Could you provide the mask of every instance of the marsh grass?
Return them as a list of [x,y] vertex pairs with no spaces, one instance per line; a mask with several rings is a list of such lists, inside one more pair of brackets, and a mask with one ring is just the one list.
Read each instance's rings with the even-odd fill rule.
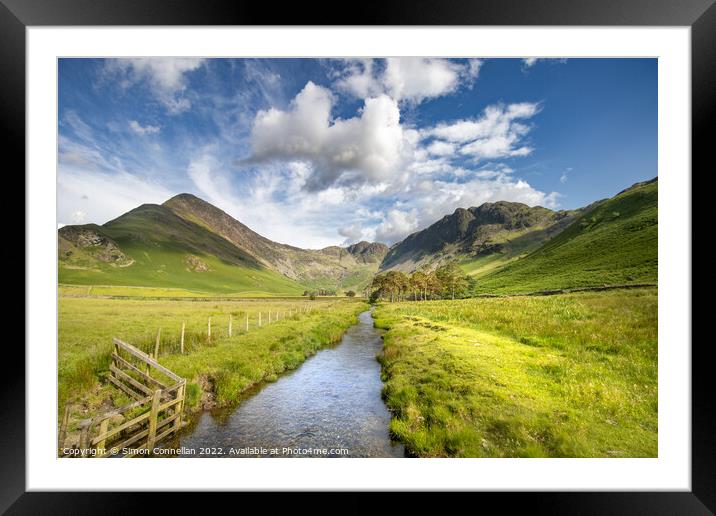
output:
[[420,456],[501,457],[657,457],[657,289],[644,289],[539,297],[515,297],[380,305],[375,314],[377,326],[388,329],[381,359],[385,383],[384,397],[394,415],[390,430],[405,443],[410,453]]

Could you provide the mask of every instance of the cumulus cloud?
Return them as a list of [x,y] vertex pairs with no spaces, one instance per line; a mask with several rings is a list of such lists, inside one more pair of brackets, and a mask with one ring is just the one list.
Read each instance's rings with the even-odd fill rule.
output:
[[412,209],[408,211],[397,209],[390,209],[387,212],[383,221],[375,228],[375,236],[378,241],[391,244],[400,240],[418,228],[419,223],[416,209]]
[[336,81],[335,85],[338,89],[349,93],[361,99],[376,96],[384,92],[384,88],[380,81],[375,75],[375,59],[359,59],[349,60],[346,66],[339,74],[340,78]]
[[336,87],[359,98],[363,98],[385,94],[397,101],[404,101],[415,103],[453,93],[462,83],[471,86],[480,72],[481,61],[476,59],[469,60],[465,63],[460,63],[446,59],[437,58],[395,57],[383,60],[361,59],[349,61],[347,66],[339,73],[339,78],[336,82]]
[[344,244],[350,244],[355,243],[363,239],[363,230],[360,224],[355,223],[350,226],[339,228],[338,233],[345,238]]
[[[173,114],[188,108],[193,101],[198,114],[201,108],[213,112],[214,119],[226,115],[219,138],[180,142],[170,156],[148,150],[159,142],[168,149],[166,121],[148,123],[141,111],[114,118],[116,126],[111,135],[101,138],[93,130],[101,127],[95,118],[91,126],[70,111],[62,119],[67,133],[60,135],[59,155],[60,223],[75,223],[84,212],[84,221],[103,223],[145,202],[162,202],[178,191],[192,191],[270,239],[310,249],[369,240],[392,244],[461,207],[476,206],[488,201],[507,200],[557,207],[558,194],[539,191],[500,163],[500,159],[527,155],[533,150],[529,140],[531,120],[542,107],[530,102],[490,106],[473,117],[441,122],[429,127],[410,126],[401,120],[401,109],[416,110],[416,104],[470,86],[480,72],[481,60],[402,59],[344,61],[331,89],[309,81],[288,105],[281,94],[281,76],[259,61],[245,66],[248,84],[261,83],[266,87],[235,102],[217,93],[208,108],[189,92],[187,74],[201,66],[200,60],[164,67],[141,60],[123,60],[114,70],[127,87],[144,80],[151,88],[150,95]],[[340,90],[361,98],[361,106],[354,114],[337,117]],[[174,177],[177,169],[185,169],[185,176]],[[256,106],[275,106],[255,112]]]
[[377,182],[389,178],[396,173],[402,163],[405,140],[400,122],[400,113],[397,103],[386,95],[366,99],[358,116],[347,119],[332,119],[331,112],[335,98],[329,90],[310,81],[295,98],[287,112],[274,108],[257,113],[251,135],[252,161],[259,162],[277,160],[309,162],[313,171],[306,185],[308,189],[315,190],[326,188],[337,183],[348,184],[360,184],[364,182]]
[[185,95],[187,84],[186,74],[198,69],[203,63],[204,59],[196,58],[160,58],[133,58],[111,59],[106,61],[107,71],[111,74],[120,74],[123,78],[121,85],[127,87],[145,80],[149,85],[158,101],[172,114],[180,113],[190,108],[191,102]]
[[160,132],[160,127],[148,124],[143,126],[135,120],[130,120],[129,125],[130,129],[135,133],[141,136],[151,134],[155,134]]
[[[343,240],[330,242],[347,244],[363,239],[394,243],[413,232],[426,227],[457,207],[477,206],[485,202],[505,200],[556,208],[559,195],[539,191],[523,180],[513,177],[512,169],[499,163],[500,159],[527,155],[533,151],[526,139],[532,127],[528,121],[541,110],[540,104],[527,102],[488,106],[478,117],[447,122],[420,129],[401,125],[400,103],[385,92],[385,84],[377,84],[375,77],[385,75],[389,62],[377,70],[373,60],[352,61],[353,72],[342,80],[351,81],[356,94],[377,95],[366,99],[355,117],[344,119],[331,116],[338,98],[328,89],[309,81],[286,109],[273,108],[258,112],[251,127],[251,158],[238,163],[241,168],[254,167],[261,170],[261,181],[256,180],[237,202],[247,206],[261,205],[265,212],[291,213],[295,231],[288,241],[327,242],[332,236]],[[201,175],[190,171],[196,185],[220,201],[229,182],[214,174],[211,184],[202,186]],[[266,219],[258,220],[247,209],[239,208],[233,212],[256,222],[258,228],[267,228]],[[493,162],[476,170],[475,162],[485,160]]]

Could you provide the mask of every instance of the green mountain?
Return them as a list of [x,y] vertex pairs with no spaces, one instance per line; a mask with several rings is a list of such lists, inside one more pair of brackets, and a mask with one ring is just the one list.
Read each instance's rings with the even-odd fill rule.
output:
[[655,284],[657,280],[658,250],[657,242],[658,224],[658,177],[650,181],[638,183],[611,198],[593,203],[563,231],[526,256],[478,278],[476,292],[493,293],[517,293],[556,289],[637,284]]
[[335,246],[317,250],[302,249],[269,240],[210,204],[190,194],[181,194],[160,205],[143,205],[103,225],[65,226],[58,231],[60,283],[68,284],[166,287],[209,292],[295,295],[314,288],[360,291],[378,270],[401,270],[409,273],[421,267],[434,268],[447,261],[458,259],[463,269],[476,279],[475,293],[523,293],[545,290],[615,285],[657,283],[657,214],[658,180],[637,183],[611,198],[574,211],[557,211],[510,202],[486,203],[478,207],[459,209],[388,249],[384,244],[361,242],[344,248]]
[[66,226],[59,230],[59,282],[67,284],[116,285],[180,288],[189,290],[228,293],[248,292],[293,295],[302,293],[302,286],[291,280],[262,266],[258,261],[221,237],[190,221],[183,219],[167,208],[157,205],[143,205],[101,226],[96,225]]
[[58,232],[59,258],[59,282],[65,284],[111,285],[176,288],[210,292],[296,295],[312,288],[324,288],[338,291],[350,288],[359,289],[371,279],[387,250],[386,245],[363,242],[346,248],[330,247],[319,250],[306,250],[274,242],[254,232],[219,209],[189,194],[182,194],[169,200],[162,205],[143,205],[101,226],[94,224],[62,227]]
[[408,273],[423,267],[432,269],[447,261],[458,259],[469,274],[476,274],[518,258],[534,249],[560,232],[573,220],[577,211],[554,211],[541,207],[530,207],[521,203],[500,201],[466,209],[458,208],[452,215],[447,215],[429,227],[413,234],[390,248],[381,266],[382,270],[401,270]]
[[192,221],[221,236],[249,255],[255,257],[262,265],[302,284],[310,288],[321,288],[341,290],[348,289],[360,289],[371,280],[388,249],[384,244],[360,242],[346,248],[333,246],[318,250],[309,250],[275,242],[260,235],[214,206],[190,194],[181,194],[165,202],[164,205],[183,218]]

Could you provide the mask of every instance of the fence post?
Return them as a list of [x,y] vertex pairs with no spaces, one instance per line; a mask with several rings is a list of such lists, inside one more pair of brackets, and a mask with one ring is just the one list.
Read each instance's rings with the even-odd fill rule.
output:
[[68,423],[69,418],[70,408],[69,403],[67,403],[64,412],[60,428],[58,439],[58,451],[60,451],[64,448],[64,444],[66,439],[66,431]]
[[232,314],[229,314],[229,321],[228,332],[228,336],[231,337],[232,335]]
[[271,313],[269,309],[268,316],[268,324],[272,323],[271,322]]
[[158,358],[160,345],[161,328],[159,328],[157,333],[154,351],[154,356],[156,360]]
[[177,398],[182,400],[175,405],[178,415],[174,422],[174,428],[175,432],[180,431],[182,424],[182,413],[184,406],[185,393],[186,381],[184,381],[178,389],[177,392]]
[[260,327],[262,326],[261,317],[261,312],[259,312],[258,315],[258,326]]
[[79,445],[81,456],[84,457],[88,454],[89,436],[89,430],[90,422],[86,421],[82,427],[80,436]]
[[[103,439],[97,444],[98,456],[106,455],[106,439]],[[108,428],[109,418],[102,420],[100,424],[99,431],[100,436],[107,433]]]
[[184,354],[184,344],[185,326],[185,322],[183,322],[182,325],[180,343],[180,348],[181,354]]
[[158,410],[161,398],[161,391],[162,390],[158,389],[154,391],[152,402],[151,410],[149,418],[149,425],[147,445],[147,449],[151,455],[153,449],[155,444],[156,432],[157,428]]
[[211,317],[209,317],[208,320],[208,338],[210,341],[211,335]]
[[246,316],[246,330],[248,333],[249,329],[249,316],[247,311]]

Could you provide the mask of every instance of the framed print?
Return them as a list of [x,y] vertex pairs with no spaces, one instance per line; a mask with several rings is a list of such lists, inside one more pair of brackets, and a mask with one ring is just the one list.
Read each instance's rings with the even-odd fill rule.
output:
[[537,512],[708,514],[716,508],[705,346],[692,340],[692,169],[704,164],[707,148],[705,129],[713,114],[715,8],[710,1],[625,3],[611,9],[582,2],[504,3],[406,6],[390,1],[379,17],[361,10],[350,27],[251,6],[150,3],[2,2],[2,57],[7,79],[2,91],[2,114],[10,150],[26,170],[26,334],[24,368],[8,367],[5,397],[3,508],[10,514],[93,511],[107,497],[123,511],[135,510],[135,498],[93,491],[470,491],[502,498],[516,492]]

